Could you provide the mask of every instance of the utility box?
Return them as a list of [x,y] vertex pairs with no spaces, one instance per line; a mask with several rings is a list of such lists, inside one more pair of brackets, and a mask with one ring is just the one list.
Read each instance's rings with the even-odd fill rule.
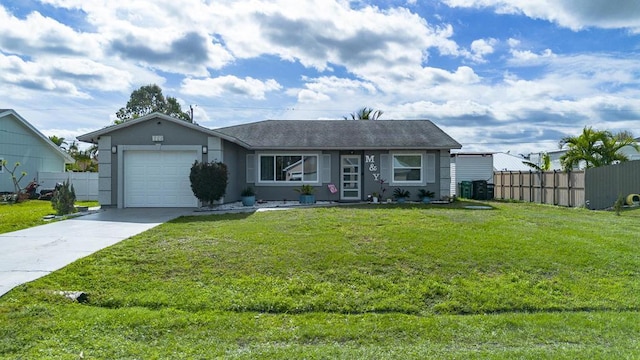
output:
[[459,183],[460,190],[459,195],[460,197],[469,199],[472,198],[472,182],[470,181],[463,181]]
[[472,198],[476,200],[487,200],[487,181],[485,180],[477,180],[472,182]]

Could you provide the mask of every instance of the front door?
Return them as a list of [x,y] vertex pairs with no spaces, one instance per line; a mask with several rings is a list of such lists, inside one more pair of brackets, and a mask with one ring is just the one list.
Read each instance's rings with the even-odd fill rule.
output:
[[341,155],[341,193],[340,200],[361,200],[361,190],[360,171],[361,157],[358,155]]

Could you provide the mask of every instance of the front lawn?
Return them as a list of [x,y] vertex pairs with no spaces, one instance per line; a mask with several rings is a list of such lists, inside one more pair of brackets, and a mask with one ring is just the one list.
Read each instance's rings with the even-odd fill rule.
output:
[[[47,200],[30,200],[15,204],[0,204],[0,234],[44,224],[46,222],[43,218],[47,215],[55,215],[55,211],[52,207],[51,202]],[[99,204],[95,201],[78,201],[74,204],[82,206],[96,206]]]
[[[378,206],[302,209],[245,214],[184,217],[163,225],[90,256],[48,276],[19,287],[0,298],[0,356],[7,358],[184,358],[373,358],[380,359],[467,358],[579,359],[640,357],[640,241],[640,211],[625,211],[621,217],[612,213],[526,204],[494,203],[495,210],[469,210],[419,205],[399,207]],[[75,304],[52,293],[58,290],[81,290],[90,294],[87,304]]]

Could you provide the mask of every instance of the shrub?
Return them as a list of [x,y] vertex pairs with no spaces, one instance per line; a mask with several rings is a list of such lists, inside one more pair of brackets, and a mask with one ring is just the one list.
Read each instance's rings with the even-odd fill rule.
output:
[[315,188],[309,184],[304,184],[299,188],[294,189],[294,190],[302,195],[311,195],[315,192]]
[[397,189],[394,189],[393,195],[396,199],[401,198],[409,198],[410,196],[410,192],[407,190],[399,188],[395,188]]
[[52,206],[56,212],[57,215],[60,216],[70,214],[75,211],[74,204],[76,200],[75,190],[72,184],[71,185],[68,179],[64,183],[56,185],[56,189],[51,199]]
[[244,197],[251,196],[255,196],[255,192],[253,188],[249,186],[245,188],[241,191],[241,196]]
[[196,160],[192,166],[189,176],[193,193],[202,202],[212,206],[214,201],[217,201],[225,195],[228,182],[228,175],[227,166],[221,162],[199,162]]

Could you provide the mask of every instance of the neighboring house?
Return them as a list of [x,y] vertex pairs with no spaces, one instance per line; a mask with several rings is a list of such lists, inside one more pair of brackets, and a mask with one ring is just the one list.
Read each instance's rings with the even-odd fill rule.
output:
[[523,163],[524,158],[505,153],[465,153],[461,152],[451,154],[451,195],[457,195],[460,182],[467,181],[486,180],[489,184],[493,183],[493,173],[496,171],[529,171],[533,169]]
[[[549,156],[551,165],[549,171],[557,170],[562,170],[562,166],[561,164],[560,157],[566,153],[568,149],[559,149],[555,150],[549,151],[546,152]],[[540,152],[538,153],[529,153],[529,161],[540,166],[542,165],[542,157],[545,152]],[[582,162],[580,169],[584,169],[584,163]],[[575,170],[579,170],[576,167]]]
[[[567,151],[567,149],[559,149],[555,150],[549,151],[546,153],[549,155],[551,162],[551,166],[550,170],[563,170],[562,163],[561,165],[560,157],[564,155]],[[640,160],[640,153],[636,149],[631,146],[625,146],[619,150],[619,152],[626,155],[630,161],[636,160]],[[530,153],[529,156],[531,162],[540,165],[542,156],[545,152],[540,152],[538,153]],[[585,162],[581,161],[579,165],[572,170],[584,170],[585,166]],[[636,142],[640,143],[640,137],[635,138]]]
[[99,144],[99,201],[103,206],[128,207],[195,207],[199,205],[190,188],[189,173],[194,161],[222,161],[228,166],[229,181],[224,202],[239,201],[241,190],[249,185],[255,189],[258,199],[297,201],[298,195],[294,190],[304,184],[314,185],[317,201],[361,201],[374,192],[380,192],[380,180],[384,180],[388,198],[396,187],[405,188],[415,194],[420,187],[435,192],[437,197],[448,196],[450,180],[449,159],[451,149],[459,149],[461,145],[428,120],[387,120],[365,121],[331,120],[268,120],[212,130],[158,113],[154,113],[120,124],[107,127],[78,137],[80,141]]
[[[23,171],[27,173],[20,183],[23,188],[32,180],[37,177],[38,172],[65,172],[65,164],[75,162],[72,158],[12,109],[0,109],[0,160],[6,160],[8,169],[13,169],[16,162],[20,163],[15,174],[18,178]],[[14,192],[14,186],[7,168],[0,167],[0,192]]]
[[524,163],[525,159],[520,156],[516,156],[506,153],[493,153],[493,171],[530,171],[534,170],[529,166]]

